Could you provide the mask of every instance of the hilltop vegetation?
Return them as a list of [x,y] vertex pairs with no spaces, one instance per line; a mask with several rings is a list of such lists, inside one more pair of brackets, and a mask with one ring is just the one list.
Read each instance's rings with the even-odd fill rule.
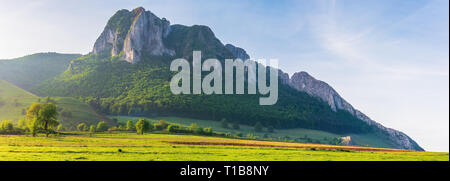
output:
[[10,120],[16,122],[24,116],[24,109],[31,105],[32,102],[38,102],[39,97],[35,95],[13,85],[5,81],[0,80],[0,120]]
[[62,73],[66,69],[69,64],[71,60],[81,56],[80,54],[70,54],[48,53],[38,53],[18,58],[6,60],[0,60],[0,78],[14,84],[15,85],[27,90],[31,89],[33,86],[41,82],[52,78]]
[[23,119],[29,106],[34,102],[53,102],[57,105],[59,114],[58,120],[67,128],[74,130],[76,125],[81,122],[83,122],[95,124],[99,121],[104,120],[110,122],[111,125],[115,125],[108,118],[101,115],[97,113],[88,105],[83,102],[78,100],[74,98],[60,97],[51,97],[51,98],[39,97],[26,91],[7,82],[0,79],[0,120],[9,120],[16,125],[20,119]]
[[192,60],[192,50],[202,50],[202,57],[212,58],[216,58],[219,60],[223,60],[227,58],[235,58],[231,52],[227,49],[224,46],[215,36],[213,32],[210,28],[206,26],[196,25],[190,27],[182,25],[171,25],[171,33],[164,39],[164,43],[169,47],[176,51],[176,57],[182,57],[189,61]]
[[58,118],[65,127],[70,130],[75,130],[76,126],[77,125],[82,122],[90,124],[97,124],[101,121],[106,121],[110,126],[114,126],[116,124],[100,113],[98,113],[87,104],[77,99],[69,97],[56,97],[51,99],[55,101],[55,102],[58,107],[60,107],[60,114]]

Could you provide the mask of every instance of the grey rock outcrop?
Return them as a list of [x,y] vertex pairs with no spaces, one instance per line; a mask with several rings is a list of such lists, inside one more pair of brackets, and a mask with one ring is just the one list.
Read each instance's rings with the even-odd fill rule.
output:
[[[127,10],[122,10],[116,13],[110,20],[102,33],[95,43],[92,53],[97,54],[106,51],[112,55],[110,56],[117,56],[131,63],[134,63],[140,61],[144,55],[153,55],[157,56],[168,55],[175,55],[175,51],[169,49],[164,45],[163,40],[170,32],[170,22],[164,19],[161,19],[149,11],[146,11],[141,7],[135,9],[131,12]],[[117,15],[120,18],[113,18]]]
[[[254,60],[250,60],[250,56],[247,54],[245,50],[239,47],[235,47],[235,46],[231,44],[227,44],[226,43],[225,48],[229,50],[234,57],[242,60],[243,61],[252,61]],[[256,83],[256,78],[251,78],[251,80],[248,80],[248,76],[246,75],[251,74],[256,75],[256,71],[255,73],[251,68],[249,74],[248,72],[249,70],[246,66],[244,70],[245,71],[244,76],[245,81],[252,82],[252,83]]]
[[350,104],[346,101],[330,86],[326,83],[322,81],[317,80],[306,72],[298,72],[293,75],[289,81],[289,85],[297,90],[302,91],[314,96],[318,97],[327,102],[333,111],[337,111],[337,109],[345,110],[349,112],[353,115],[355,114],[354,110]]
[[281,70],[278,70],[278,78],[280,79],[280,83],[287,85],[289,85],[290,77],[289,79],[289,74],[286,73]]
[[297,72],[290,78],[289,82],[289,86],[297,90],[305,92],[312,96],[317,97],[326,102],[330,106],[333,111],[344,110],[348,112],[352,115],[365,122],[374,129],[378,136],[382,136],[387,138],[392,144],[394,146],[401,149],[416,150],[424,151],[423,149],[412,139],[402,132],[389,128],[387,128],[373,120],[355,108],[341,97],[333,88],[326,83],[322,81],[316,79],[305,72]]
[[244,61],[250,59],[250,57],[244,49],[237,47],[233,46],[235,45],[230,44],[226,44],[225,47],[226,48],[237,58],[238,58]]
[[[104,30],[96,41],[92,52],[95,54],[97,54],[101,52],[112,48],[113,44],[118,41],[114,38],[117,37],[117,33],[110,29],[106,29],[105,27],[105,30]],[[113,54],[117,54],[115,53],[110,53]],[[116,52],[114,51],[112,50],[112,52]]]
[[[231,44],[226,44],[225,46],[235,57],[240,59],[244,61],[248,60],[252,61],[254,60],[250,60],[250,57],[245,50],[239,47],[237,47]],[[289,75],[281,70],[279,68],[278,71],[278,76],[281,81],[281,83],[285,84],[289,84]],[[247,75],[246,77],[248,70],[246,66],[245,71],[245,80],[247,80]],[[250,73],[256,75],[256,72],[251,71]],[[256,79],[254,79],[250,81],[256,82]]]

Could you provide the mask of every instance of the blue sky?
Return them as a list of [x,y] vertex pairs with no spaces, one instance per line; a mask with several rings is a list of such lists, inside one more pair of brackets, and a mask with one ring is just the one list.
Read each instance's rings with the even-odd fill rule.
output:
[[204,0],[178,1],[171,0],[105,1],[86,1],[26,0],[8,1],[0,0],[0,59],[17,57],[38,52],[88,53],[110,17],[118,9],[131,9],[141,6],[161,17],[165,17],[173,24],[183,24],[187,25],[200,24],[209,26],[223,43],[230,43],[246,49],[252,58],[278,58],[282,69],[291,75],[295,72],[306,71],[315,77],[330,84],[348,101],[355,107],[382,124],[405,132],[427,150],[448,152],[449,146],[449,1],[445,0],[380,0],[366,1],[344,0],[289,1],[285,0],[273,1],[251,0],[212,1]]

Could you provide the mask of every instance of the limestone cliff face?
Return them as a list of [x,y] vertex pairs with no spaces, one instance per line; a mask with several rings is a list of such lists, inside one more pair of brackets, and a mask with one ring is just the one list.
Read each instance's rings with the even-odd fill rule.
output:
[[92,53],[97,54],[101,52],[112,48],[113,44],[117,41],[114,39],[117,34],[112,30],[110,29],[106,29],[105,27],[105,30],[101,33],[100,37],[96,40]]
[[337,111],[337,109],[345,110],[349,112],[353,115],[355,114],[354,110],[350,104],[346,101],[330,86],[326,83],[322,81],[317,80],[305,72],[298,72],[293,75],[290,80],[289,83],[290,86],[300,91],[302,91],[320,98],[329,104],[329,105],[333,111]]
[[[231,44],[226,44],[225,47],[232,53],[235,58],[238,58],[242,60],[243,61],[245,61],[250,59],[250,57],[245,50],[239,47],[237,47]],[[289,84],[289,76],[288,74],[283,72],[282,70],[278,69],[278,76],[282,84]],[[249,68],[245,67],[245,77],[244,77],[246,81],[251,81],[255,83],[257,82],[256,79],[247,80],[248,78],[247,73]],[[257,72],[253,72],[251,69],[250,75],[251,74],[257,75]],[[254,61],[252,60],[250,60],[250,61]]]
[[102,33],[95,43],[92,52],[96,54],[104,52],[110,53],[111,56],[117,56],[131,63],[134,63],[140,61],[144,55],[153,55],[157,56],[168,55],[175,55],[175,51],[168,48],[164,45],[163,40],[170,32],[170,22],[164,19],[161,19],[149,11],[147,11],[143,8],[137,8],[132,11],[122,10],[116,13],[110,20]]
[[244,49],[237,47],[233,46],[235,45],[230,44],[226,44],[225,47],[226,48],[237,58],[241,59],[243,61],[250,59],[250,57]]
[[297,90],[305,92],[312,96],[317,97],[329,104],[332,110],[336,111],[339,110],[344,110],[355,116],[365,122],[373,128],[377,135],[385,137],[396,147],[401,149],[416,150],[423,150],[415,141],[402,132],[389,128],[387,128],[373,120],[355,108],[341,97],[333,88],[326,83],[322,81],[316,79],[305,72],[298,72],[291,77],[289,81],[289,86]]

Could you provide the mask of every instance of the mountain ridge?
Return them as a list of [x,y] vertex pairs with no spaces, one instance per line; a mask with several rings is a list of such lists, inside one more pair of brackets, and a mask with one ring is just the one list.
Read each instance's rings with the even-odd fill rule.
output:
[[0,60],[0,78],[12,83],[21,88],[28,90],[32,89],[36,85],[41,82],[52,78],[62,73],[66,70],[70,63],[70,61],[81,56],[81,54],[66,54],[51,52],[45,53],[36,53],[28,55],[21,57],[10,59]]
[[[281,80],[281,83],[289,86],[299,91],[305,92],[312,96],[315,96],[328,103],[328,104],[333,111],[344,110],[364,121],[368,124],[374,126],[383,134],[387,134],[386,137],[392,141],[402,146],[403,148],[411,150],[419,150],[423,151],[425,150],[421,147],[412,139],[404,133],[400,131],[390,128],[388,128],[377,122],[373,120],[363,113],[355,108],[343,98],[342,98],[334,88],[325,82],[316,79],[304,71],[296,72],[291,77],[280,69],[279,72],[279,76]],[[229,46],[225,46],[237,57],[243,59],[251,59],[244,49],[227,44]]]
[[[63,75],[45,84],[41,88],[46,86],[45,94],[56,94],[91,97],[87,101],[104,111],[117,114],[130,114],[141,113],[150,108],[162,111],[170,110],[187,113],[194,115],[197,110],[192,110],[188,106],[197,105],[196,101],[203,101],[205,112],[200,113],[213,117],[225,115],[210,106],[218,107],[213,100],[217,101],[232,102],[238,105],[227,104],[233,113],[230,117],[235,119],[240,116],[241,121],[247,124],[254,124],[254,120],[261,120],[266,127],[269,121],[277,121],[276,125],[285,124],[309,128],[334,129],[341,126],[344,131],[351,128],[362,131],[366,129],[363,124],[367,124],[380,137],[384,136],[397,148],[417,150],[424,150],[404,133],[382,126],[354,108],[347,102],[330,86],[324,82],[317,80],[305,72],[299,72],[290,77],[279,69],[281,95],[279,103],[271,109],[263,108],[254,108],[254,114],[240,113],[238,107],[247,100],[248,105],[252,100],[230,96],[226,99],[219,96],[169,96],[165,86],[171,73],[159,68],[154,69],[159,75],[144,71],[145,67],[153,69],[148,63],[155,62],[160,59],[163,64],[175,56],[189,59],[193,50],[202,50],[202,57],[223,59],[228,58],[244,58],[249,57],[244,49],[230,45],[223,45],[215,36],[209,27],[196,25],[190,27],[182,25],[171,25],[167,20],[153,17],[152,13],[140,7],[132,11],[119,10],[109,21],[105,29],[97,40],[91,54],[72,62],[69,69]],[[101,77],[105,78],[103,87],[107,88],[108,77],[121,76],[116,80],[132,80],[123,76],[147,76],[151,75],[148,80],[157,81],[151,84],[140,82],[132,83],[126,82],[119,82],[124,86],[113,86],[118,91],[107,95],[119,97],[115,99],[105,97],[105,90],[97,89],[93,92],[89,92],[93,83]],[[320,102],[316,102],[300,93],[305,93],[322,101],[335,113],[328,112]],[[130,94],[140,97],[142,92],[154,95],[133,100]],[[120,70],[108,72],[100,72],[109,67],[115,67]],[[138,19],[146,20],[140,16],[154,18],[147,18],[147,22],[136,23]],[[127,65],[120,62],[124,60],[135,65]],[[155,93],[145,91],[146,89],[160,91]],[[143,36],[132,36],[132,31]],[[306,101],[309,105],[303,105],[300,101]],[[262,117],[257,112],[268,114]],[[363,123],[356,123],[355,117]],[[132,73],[123,71],[142,71]],[[75,80],[81,84],[69,82]],[[292,99],[301,98],[296,102]],[[348,117],[348,113],[355,118]],[[144,34],[148,31],[154,33]],[[65,76],[71,78],[66,80]],[[87,81],[92,83],[81,83]],[[120,44],[123,38],[124,43]],[[155,23],[160,21],[165,23]],[[134,103],[131,101],[144,103]],[[318,112],[313,111],[318,108]]]

